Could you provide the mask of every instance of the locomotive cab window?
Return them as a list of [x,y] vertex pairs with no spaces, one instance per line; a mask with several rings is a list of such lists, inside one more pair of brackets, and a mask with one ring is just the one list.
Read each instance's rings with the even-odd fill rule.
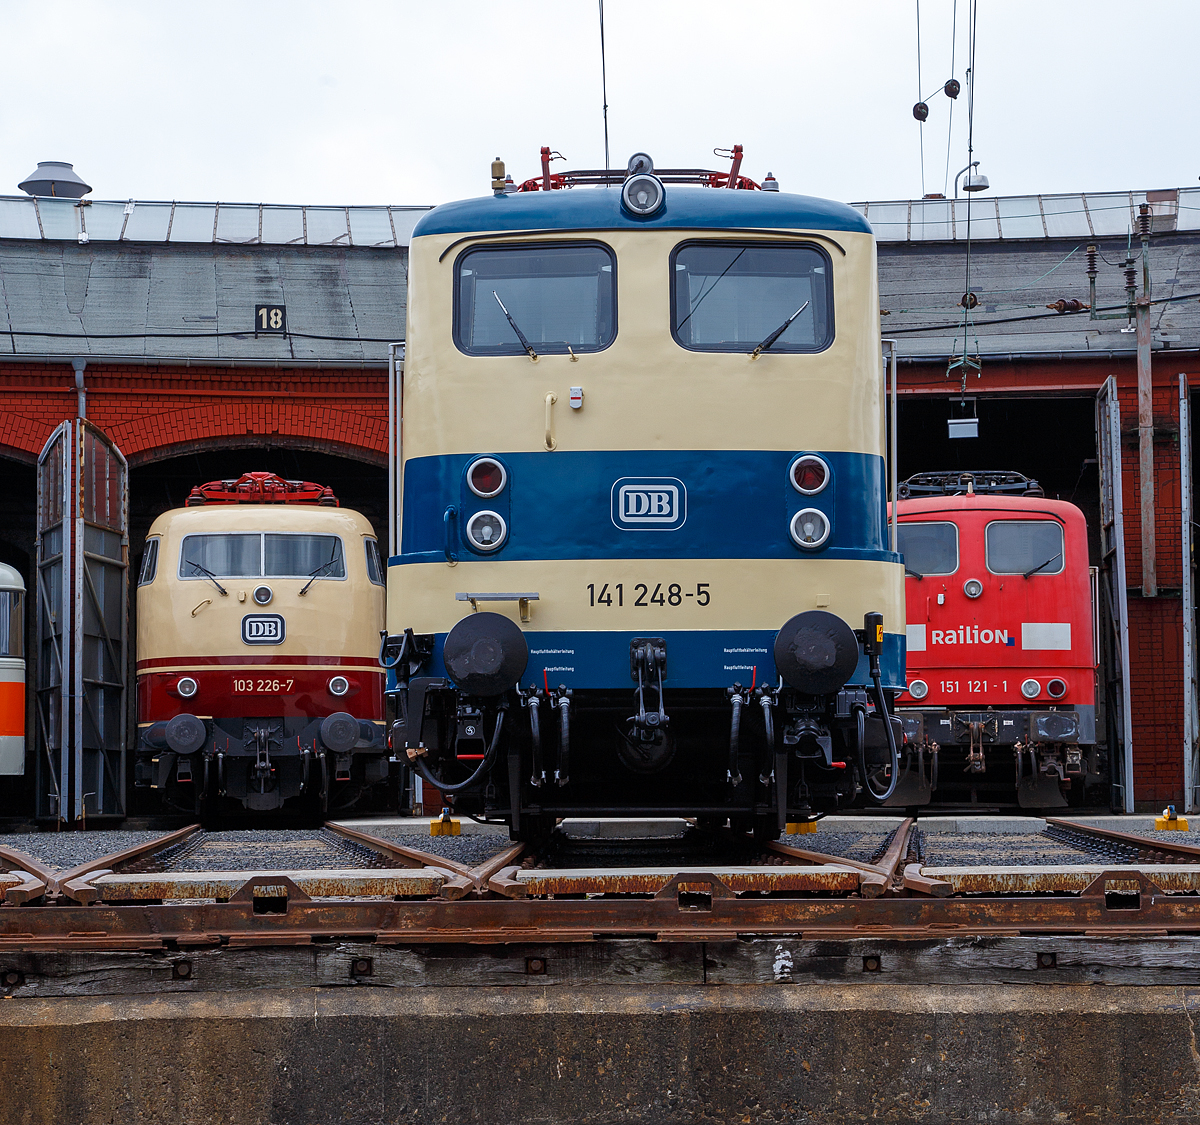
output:
[[24,594],[19,590],[0,590],[0,657],[10,657],[19,658],[24,656]]
[[471,356],[526,355],[522,336],[539,355],[597,351],[609,346],[615,335],[615,257],[610,248],[597,243],[535,244],[468,250],[459,257],[456,268],[454,339],[459,350]]
[[146,544],[138,580],[138,586],[148,585],[153,582],[157,571],[157,563],[160,540],[156,537],[148,540]]
[[366,557],[366,567],[369,580],[374,584],[385,585],[378,542],[374,539],[368,538],[364,540]]
[[950,522],[902,522],[898,525],[898,548],[904,559],[905,571],[918,577],[953,574],[958,568],[959,559],[958,526]]
[[1023,521],[1008,520],[989,523],[986,529],[986,560],[989,571],[998,574],[1019,574],[1027,576],[1038,574],[1056,574],[1064,571],[1064,543],[1062,526],[1053,520]]
[[824,350],[833,340],[831,265],[825,251],[810,245],[707,241],[686,243],[674,250],[671,266],[672,332],[677,342],[690,350],[724,352],[750,352],[760,346],[773,352],[808,353]]
[[179,577],[185,579],[225,578],[230,577],[345,578],[345,565],[341,538],[331,535],[252,533],[188,535],[184,538],[180,554]]

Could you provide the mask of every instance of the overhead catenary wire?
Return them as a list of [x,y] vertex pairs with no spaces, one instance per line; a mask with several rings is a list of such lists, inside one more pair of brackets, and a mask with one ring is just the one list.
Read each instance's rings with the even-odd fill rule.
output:
[[608,109],[606,86],[606,66],[604,20],[604,0],[599,0],[600,47],[602,75],[602,99],[605,152],[605,167],[606,173],[610,168],[610,157],[608,123],[607,113]]
[[[920,20],[920,0],[915,0],[916,8],[916,37],[917,59],[918,103],[925,101],[922,91],[921,68],[921,43]],[[924,121],[919,121],[919,136],[922,197],[926,194],[924,146],[923,140],[924,136]]]
[[[947,136],[947,144],[943,191],[943,197],[948,193],[952,138],[954,101],[952,99],[950,109]],[[957,0],[954,0],[952,11],[951,67],[951,77],[954,77],[956,58],[956,34]]]

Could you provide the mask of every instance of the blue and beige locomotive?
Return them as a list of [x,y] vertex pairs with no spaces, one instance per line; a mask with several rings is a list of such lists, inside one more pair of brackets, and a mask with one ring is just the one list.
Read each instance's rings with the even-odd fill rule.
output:
[[904,570],[888,544],[882,371],[874,237],[866,220],[847,205],[779,192],[772,176],[760,186],[733,171],[654,170],[648,156],[635,155],[626,171],[549,174],[543,149],[543,176],[512,190],[499,160],[493,167],[493,195],[439,206],[420,219],[412,237],[399,468],[399,552],[388,560],[386,661],[399,716],[391,732],[393,749],[463,812],[505,819],[519,838],[546,833],[558,818],[669,814],[768,837],[823,810],[888,796],[895,784],[898,722],[880,718],[904,683]]

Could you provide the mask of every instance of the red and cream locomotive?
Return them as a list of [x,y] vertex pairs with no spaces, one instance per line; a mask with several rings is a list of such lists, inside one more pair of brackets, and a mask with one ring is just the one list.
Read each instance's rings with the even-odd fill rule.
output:
[[362,514],[341,508],[329,487],[282,479],[271,473],[247,473],[237,480],[210,482],[192,490],[184,508],[165,512],[150,527],[137,592],[138,741],[135,782],[158,789],[168,805],[206,813],[238,805],[255,812],[278,810],[297,797],[313,812],[348,806],[367,786],[387,780],[389,767],[384,731],[384,676],[374,647],[384,622],[384,578],[375,532]]
[[896,698],[905,727],[907,760],[891,804],[958,803],[1011,804],[1014,794],[1022,807],[1046,808],[1081,802],[1085,783],[1098,783],[1105,766],[1096,751],[1094,612],[1085,519],[1074,504],[1045,498],[1037,482],[1013,472],[919,473],[899,486],[897,512],[900,550],[905,559],[907,624],[907,690]]

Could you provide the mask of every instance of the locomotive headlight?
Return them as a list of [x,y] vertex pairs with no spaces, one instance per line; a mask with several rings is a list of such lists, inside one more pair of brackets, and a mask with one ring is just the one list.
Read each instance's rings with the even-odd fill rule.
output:
[[791,466],[789,478],[794,488],[804,495],[813,495],[819,493],[826,487],[830,475],[828,465],[818,456],[809,454],[799,457]]
[[626,207],[637,215],[648,216],[656,212],[663,204],[665,197],[665,190],[661,181],[653,175],[642,173],[631,176],[626,180],[622,189],[622,199]]
[[1055,678],[1049,681],[1047,685],[1047,692],[1053,699],[1061,699],[1066,693],[1067,689],[1067,685],[1063,679]]
[[1034,679],[1026,679],[1021,685],[1021,692],[1026,698],[1033,699],[1037,697],[1040,693],[1041,689],[1039,682]]
[[346,695],[349,689],[349,683],[346,677],[338,675],[331,678],[328,684],[328,689],[331,694],[338,697]]
[[495,511],[481,511],[471,517],[466,526],[466,535],[470,543],[475,549],[487,552],[499,548],[506,539],[507,531],[504,519]]
[[179,679],[176,684],[176,690],[181,697],[186,698],[190,698],[195,695],[198,689],[198,685],[196,680],[189,676],[184,676]]
[[917,678],[908,685],[908,691],[911,697],[916,700],[923,700],[927,695],[929,690],[927,682]]
[[980,597],[983,591],[983,585],[981,581],[972,577],[964,583],[963,590],[965,595],[969,598],[974,599]]
[[270,587],[264,584],[256,587],[253,591],[253,600],[259,605],[266,605],[270,603],[273,597],[273,593]]
[[493,458],[484,457],[476,460],[470,465],[467,475],[468,485],[473,493],[482,498],[492,498],[503,490],[507,481],[507,474],[503,465]]
[[830,532],[830,524],[825,515],[817,509],[809,508],[797,512],[790,522],[790,533],[795,543],[803,549],[816,549],[826,541]]

